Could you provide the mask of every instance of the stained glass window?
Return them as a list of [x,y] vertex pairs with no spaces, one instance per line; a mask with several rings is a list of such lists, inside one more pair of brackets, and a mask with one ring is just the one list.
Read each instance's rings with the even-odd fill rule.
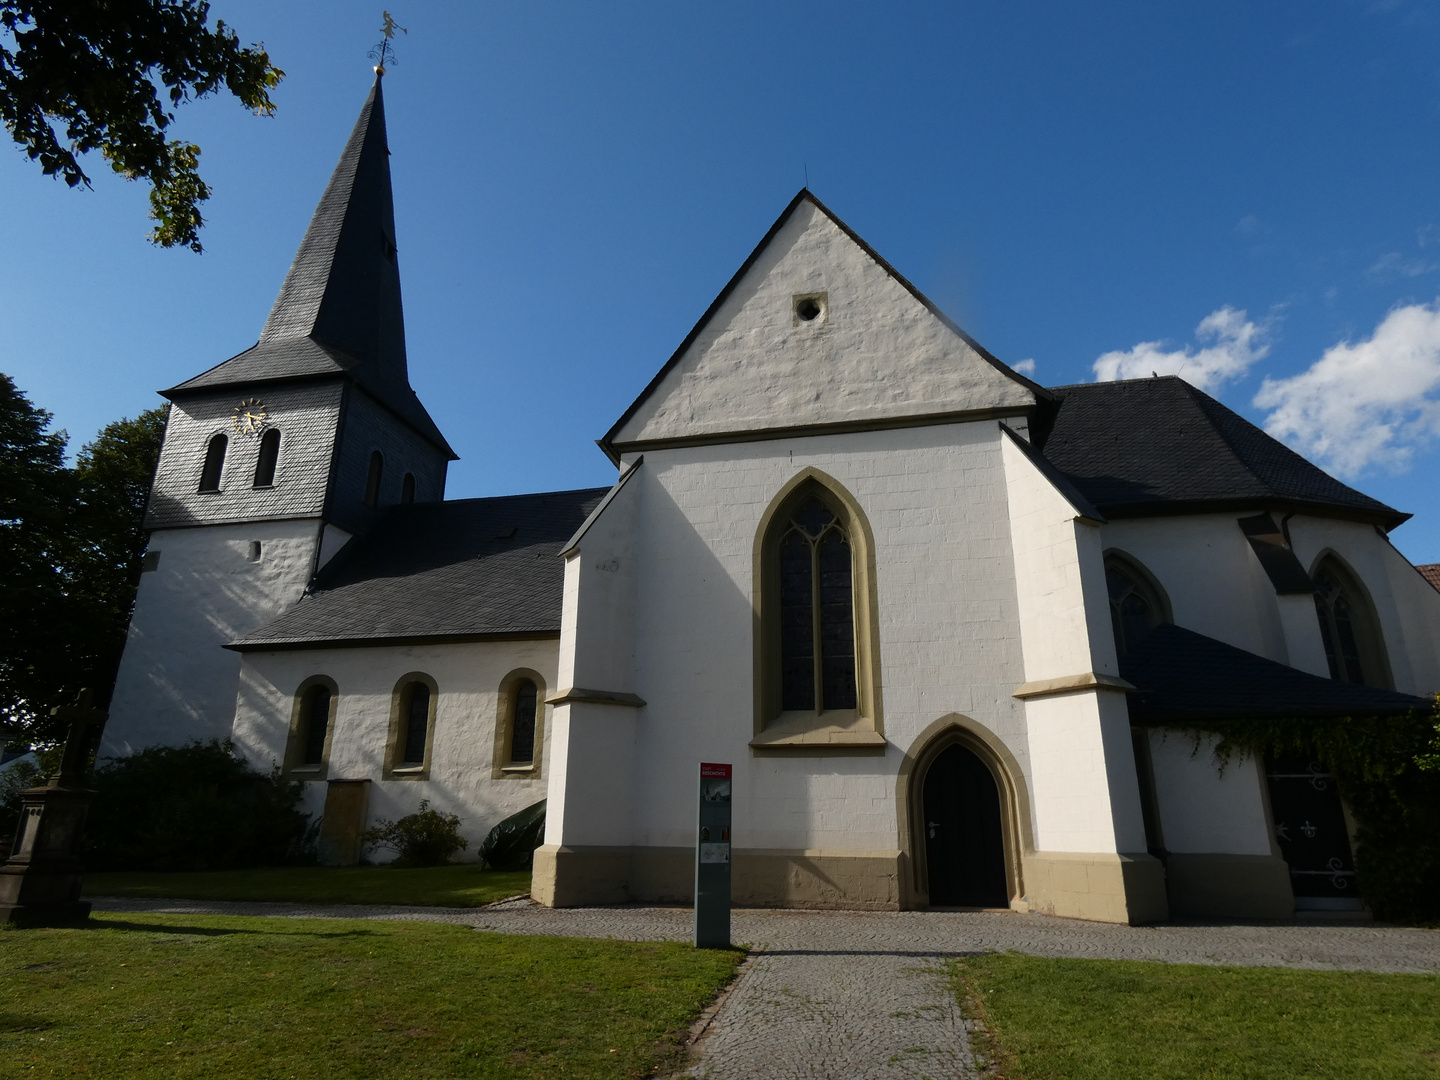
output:
[[431,692],[428,686],[423,683],[416,682],[408,685],[402,697],[405,725],[403,765],[419,765],[424,763],[429,723]]
[[538,699],[538,691],[535,683],[527,679],[520,682],[514,692],[514,708],[512,718],[511,747],[510,759],[518,765],[534,761],[534,748]]
[[790,517],[779,547],[780,592],[781,706],[784,711],[818,711],[857,708],[855,639],[854,634],[852,545],[836,514],[817,497],[811,495]]
[[1321,565],[1315,576],[1316,590],[1315,601],[1324,647],[1331,678],[1345,682],[1378,685],[1376,672],[1370,670],[1374,665],[1365,663],[1365,648],[1367,633],[1366,621],[1358,602],[1332,564],[1327,563]]
[[1164,617],[1159,600],[1145,581],[1138,574],[1118,560],[1112,559],[1106,561],[1106,579],[1117,655],[1122,656],[1137,646]]

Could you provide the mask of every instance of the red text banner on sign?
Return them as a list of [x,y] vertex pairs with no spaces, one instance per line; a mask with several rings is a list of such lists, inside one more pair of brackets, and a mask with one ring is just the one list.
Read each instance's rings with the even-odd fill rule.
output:
[[700,767],[702,778],[713,778],[730,779],[732,776],[732,766],[728,764],[705,763],[701,763]]

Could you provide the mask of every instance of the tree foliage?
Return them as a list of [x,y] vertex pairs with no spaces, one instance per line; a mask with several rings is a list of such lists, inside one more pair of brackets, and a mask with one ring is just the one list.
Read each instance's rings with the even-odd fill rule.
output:
[[272,115],[275,107],[268,94],[283,76],[260,43],[242,48],[236,33],[221,20],[211,30],[207,0],[0,0],[0,24],[11,40],[0,37],[0,120],[45,174],[63,178],[69,186],[92,186],[79,157],[97,150],[117,174],[150,183],[151,216],[157,223],[149,238],[161,247],[184,245],[201,252],[198,234],[204,222],[199,207],[211,194],[198,172],[199,146],[167,137],[176,105],[225,90],[256,114]]
[[66,434],[48,431],[52,415],[32,405],[9,377],[0,374],[0,562],[7,570],[0,578],[0,722],[17,727],[29,738],[43,742],[60,734],[49,730],[49,709],[88,685],[101,707],[108,702],[133,606],[145,541],[143,514],[163,432],[164,408],[112,423],[82,449],[73,468],[65,467]]

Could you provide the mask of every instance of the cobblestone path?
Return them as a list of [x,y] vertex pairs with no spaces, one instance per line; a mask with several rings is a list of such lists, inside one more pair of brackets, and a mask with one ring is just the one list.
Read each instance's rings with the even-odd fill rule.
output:
[[[1149,960],[1162,962],[1430,973],[1440,973],[1440,932],[1359,924],[1312,923],[1190,924],[1132,927],[1009,913],[927,912],[834,912],[743,910],[733,914],[732,938],[757,950],[704,1032],[698,1061],[688,1075],[709,1080],[900,1080],[974,1077],[966,1025],[947,986],[942,964],[949,957],[1008,950],[1043,956]],[[485,909],[101,899],[95,901],[95,910],[424,920],[458,923],[496,932],[642,940],[688,940],[692,932],[689,909],[628,907],[555,910],[521,902]]]

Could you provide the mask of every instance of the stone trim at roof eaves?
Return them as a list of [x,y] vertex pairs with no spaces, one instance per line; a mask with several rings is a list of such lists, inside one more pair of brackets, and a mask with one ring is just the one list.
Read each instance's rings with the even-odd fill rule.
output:
[[385,647],[404,645],[455,644],[500,641],[559,639],[560,629],[558,624],[553,627],[435,633],[414,633],[383,636],[351,636],[329,635],[314,638],[242,639],[225,644],[224,648],[238,652],[295,651],[308,649]]

